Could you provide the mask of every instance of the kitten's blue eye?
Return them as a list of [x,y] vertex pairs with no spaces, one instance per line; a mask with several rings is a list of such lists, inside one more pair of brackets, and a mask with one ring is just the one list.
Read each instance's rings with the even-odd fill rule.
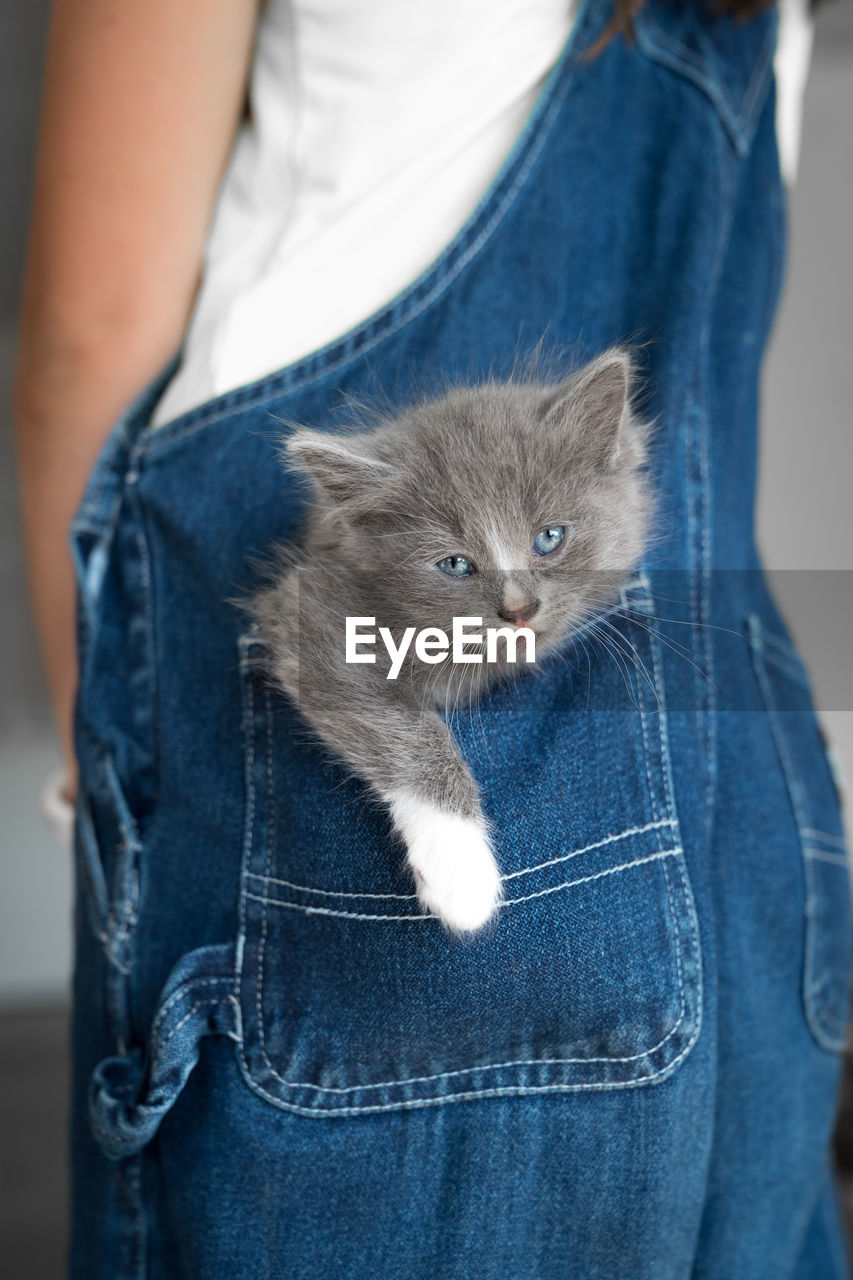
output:
[[540,531],[533,540],[533,552],[539,556],[545,556],[556,550],[563,543],[565,536],[565,526],[553,526]]
[[476,571],[475,567],[465,557],[453,555],[445,557],[437,563],[436,567],[447,576],[454,578],[460,578],[473,575]]

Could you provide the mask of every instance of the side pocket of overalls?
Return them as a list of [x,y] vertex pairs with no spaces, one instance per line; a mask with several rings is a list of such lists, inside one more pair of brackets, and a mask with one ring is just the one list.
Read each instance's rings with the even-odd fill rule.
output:
[[77,801],[75,839],[79,889],[90,927],[103,950],[106,988],[105,996],[111,1034],[122,1044],[128,1035],[127,981],[131,965],[131,945],[138,914],[140,840],[137,826],[126,804],[110,754],[104,751],[89,763],[87,782],[81,785]]
[[754,615],[748,619],[748,637],[753,667],[787,787],[802,854],[805,886],[805,948],[803,962],[803,997],[806,1017],[815,1040],[824,1050],[837,1051],[845,1046],[850,1012],[851,962],[851,885],[840,802],[824,738],[815,711],[807,672],[801,657],[784,638],[766,629]]
[[145,550],[126,499],[124,442],[120,432],[110,438],[96,466],[72,529],[72,549],[77,577],[79,682],[75,715],[75,742],[79,765],[79,790],[76,809],[75,850],[80,905],[103,954],[107,1035],[118,1045],[129,1040],[128,980],[139,904],[141,839],[138,819],[152,788],[153,770],[151,672],[147,658]]
[[[88,1125],[101,1152],[108,1160],[125,1161],[137,1155],[156,1133],[161,1120],[176,1101],[198,1059],[201,1041],[209,1035],[239,1039],[239,1016],[233,995],[235,960],[232,943],[201,946],[181,956],[170,970],[156,1003],[154,1016],[141,1025],[133,1007],[134,977],[140,970],[136,933],[146,898],[145,850],[157,796],[157,695],[153,637],[152,579],[144,517],[135,486],[133,459],[119,428],[102,454],[73,527],[72,544],[77,575],[80,676],[74,729],[80,769],[75,838],[81,929],[88,930],[98,944],[98,963],[86,960],[85,983],[78,984],[75,1018],[85,1027],[92,1058],[75,1066],[87,1074]],[[136,1190],[130,1205],[121,1200],[129,1234],[134,1240],[141,1214]]]
[[75,852],[78,896],[82,913],[103,953],[106,970],[105,1005],[110,1039],[121,1045],[130,1038],[128,982],[142,887],[142,818],[152,807],[156,784],[156,737],[151,568],[142,514],[136,490],[138,456],[134,440],[176,367],[172,359],[132,402],[106,438],[94,462],[70,528],[70,547],[77,584],[78,685],[75,712],[75,746],[80,769],[75,821]]

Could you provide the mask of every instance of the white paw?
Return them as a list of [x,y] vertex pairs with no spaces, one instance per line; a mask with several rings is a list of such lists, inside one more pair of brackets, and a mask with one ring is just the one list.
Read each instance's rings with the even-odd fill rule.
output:
[[502,896],[501,877],[491,849],[486,829],[482,823],[451,814],[407,795],[388,797],[393,819],[406,844],[409,864],[414,872],[418,899],[427,910],[437,916],[453,931],[468,932],[482,927],[494,914]]

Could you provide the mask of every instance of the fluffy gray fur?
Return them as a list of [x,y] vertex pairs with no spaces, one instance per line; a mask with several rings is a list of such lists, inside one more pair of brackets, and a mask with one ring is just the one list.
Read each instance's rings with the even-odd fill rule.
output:
[[[375,644],[375,665],[348,664],[344,647],[346,616],[372,617],[399,641],[406,627],[437,627],[450,634],[454,616],[481,616],[484,627],[507,627],[507,618],[526,618],[536,634],[536,658],[565,642],[614,596],[644,550],[652,506],[646,469],[647,428],[631,408],[634,371],[628,351],[614,347],[559,384],[526,379],[458,387],[368,429],[332,434],[299,428],[286,444],[287,459],[313,482],[314,500],[302,546],[282,552],[271,587],[254,598],[251,609],[270,651],[274,679],[296,703],[316,734],[384,799],[406,847],[420,901],[454,930],[475,930],[492,915],[500,900],[500,882],[475,782],[438,710],[452,708],[508,673],[504,648],[496,665],[422,664],[412,646],[397,680],[386,679],[390,663],[382,642]],[[567,535],[558,550],[539,558],[531,548],[537,532],[564,525]],[[461,579],[448,578],[435,566],[447,556],[465,556],[478,571]]]

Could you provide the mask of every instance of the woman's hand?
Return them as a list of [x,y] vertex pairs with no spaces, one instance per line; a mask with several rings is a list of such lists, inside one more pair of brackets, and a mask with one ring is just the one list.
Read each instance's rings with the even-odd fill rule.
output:
[[197,287],[207,224],[243,105],[256,13],[254,0],[55,0],[49,35],[42,120],[20,335],[15,401],[23,512],[32,593],[71,790],[75,786],[71,721],[76,678],[73,574],[68,546],[69,525],[97,453],[118,414],[179,346]]

